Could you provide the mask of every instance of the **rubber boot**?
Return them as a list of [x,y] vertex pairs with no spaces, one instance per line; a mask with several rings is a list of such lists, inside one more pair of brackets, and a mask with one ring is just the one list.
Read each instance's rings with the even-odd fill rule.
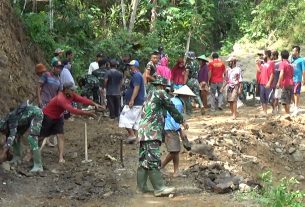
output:
[[18,165],[16,164],[21,164],[21,145],[20,141],[15,140],[17,141],[12,145],[13,149],[13,158],[10,162],[10,163],[14,164]]
[[164,184],[163,178],[162,178],[160,170],[156,169],[152,169],[154,170],[148,170],[148,173],[150,181],[152,184],[154,188],[154,194],[156,197],[169,195],[175,191],[175,188],[173,187],[166,187]]
[[137,188],[138,192],[145,193],[152,192],[151,189],[150,191],[147,185],[148,171],[149,170],[147,170],[142,167],[138,167],[137,174]]
[[33,167],[30,172],[43,172],[43,170],[40,151],[39,149],[37,150],[33,150],[33,159],[34,163]]

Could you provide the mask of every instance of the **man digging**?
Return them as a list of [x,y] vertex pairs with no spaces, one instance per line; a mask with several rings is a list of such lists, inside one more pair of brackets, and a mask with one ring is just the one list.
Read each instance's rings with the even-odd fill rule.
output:
[[155,85],[155,89],[148,94],[146,102],[145,102],[140,122],[140,128],[139,126],[138,136],[140,144],[139,153],[139,166],[137,172],[137,187],[139,191],[145,193],[149,191],[147,185],[147,178],[149,178],[152,185],[154,189],[154,196],[162,196],[170,194],[174,192],[176,188],[170,187],[166,187],[160,172],[161,162],[160,146],[162,142],[162,133],[164,126],[164,121],[165,111],[168,111],[173,118],[176,122],[183,125],[186,130],[188,126],[184,120],[183,117],[171,102],[165,90],[164,90],[167,83],[165,79],[157,75],[156,79],[151,83]]

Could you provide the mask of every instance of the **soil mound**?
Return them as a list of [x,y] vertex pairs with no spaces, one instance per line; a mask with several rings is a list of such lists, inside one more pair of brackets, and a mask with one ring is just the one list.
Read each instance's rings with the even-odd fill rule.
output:
[[30,42],[29,38],[26,35],[26,31],[19,18],[15,13],[9,2],[11,1],[1,1],[0,4],[0,81],[1,85],[0,90],[0,114],[7,112],[9,108],[14,107],[26,99],[33,99],[35,92],[35,80],[34,67],[37,62],[44,62],[42,52],[37,46]]

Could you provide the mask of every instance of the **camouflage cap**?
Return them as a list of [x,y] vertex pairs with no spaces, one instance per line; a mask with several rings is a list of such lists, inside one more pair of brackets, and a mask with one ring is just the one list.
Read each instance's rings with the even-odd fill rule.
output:
[[193,60],[197,59],[196,58],[195,52],[191,51],[190,51],[185,54],[186,58]]
[[152,83],[152,84],[157,85],[162,85],[166,86],[167,84],[167,80],[161,76],[159,75],[157,75],[156,78]]

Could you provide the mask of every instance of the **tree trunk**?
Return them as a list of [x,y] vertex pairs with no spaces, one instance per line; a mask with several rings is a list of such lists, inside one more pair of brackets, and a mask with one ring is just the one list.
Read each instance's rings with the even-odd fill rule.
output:
[[54,27],[54,18],[53,20],[54,13],[53,4],[53,0],[49,0],[49,22],[50,20],[49,25],[49,29],[52,31]]
[[126,22],[125,15],[125,5],[124,0],[121,0],[121,3],[122,17],[124,30],[127,30]]
[[22,16],[24,12],[27,4],[27,0],[24,0],[23,10],[22,10],[21,14]]
[[129,32],[130,34],[133,30],[136,17],[137,8],[138,6],[139,0],[132,0],[132,11],[130,19],[129,30]]
[[37,11],[37,0],[32,0],[32,12],[36,13]]
[[185,54],[184,58],[184,62],[186,62],[186,56],[187,52],[189,52],[190,43],[191,37],[191,31],[189,31],[188,36],[187,42],[186,45]]
[[153,8],[151,10],[151,19],[150,30],[151,32],[154,31],[155,27],[155,25],[157,17],[157,13],[156,8],[157,4],[157,0],[152,0]]

